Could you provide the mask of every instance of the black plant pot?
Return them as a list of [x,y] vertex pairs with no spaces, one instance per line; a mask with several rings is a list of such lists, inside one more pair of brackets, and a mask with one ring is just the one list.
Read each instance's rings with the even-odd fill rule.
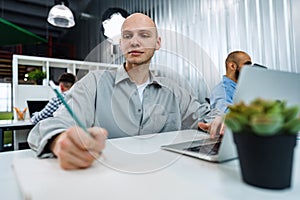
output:
[[243,181],[251,185],[263,188],[272,189],[283,189],[291,187],[291,182],[293,159],[294,148],[296,144],[296,135],[285,135],[267,136],[265,137],[252,134],[238,133],[234,133],[234,140],[237,146],[237,148]]
[[36,82],[37,85],[42,85],[43,83],[43,79],[37,79]]

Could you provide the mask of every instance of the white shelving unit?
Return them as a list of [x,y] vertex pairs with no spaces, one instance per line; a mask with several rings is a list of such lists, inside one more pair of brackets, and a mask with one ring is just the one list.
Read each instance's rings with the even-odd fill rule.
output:
[[[22,110],[27,107],[27,100],[48,100],[54,96],[55,94],[49,86],[48,87],[50,70],[51,67],[67,69],[67,72],[71,73],[76,74],[77,69],[88,70],[86,71],[105,69],[115,69],[120,65],[115,65],[103,63],[81,61],[49,58],[43,57],[28,56],[20,55],[13,55],[13,59],[12,63],[13,67],[13,106],[21,109]],[[47,76],[44,80],[42,85],[33,85],[19,84],[18,70],[20,65],[36,66],[41,67],[43,71],[45,71]],[[16,130],[13,135],[14,139],[14,146],[16,150],[19,149],[19,143],[26,141],[28,136],[29,130]],[[25,115],[26,120],[29,120],[30,118],[28,110]],[[16,113],[14,110],[14,115],[16,119]]]
[[[23,110],[27,105],[27,100],[48,100],[55,95],[54,93],[48,85],[49,79],[49,73],[51,67],[67,69],[67,72],[75,74],[77,69],[87,70],[89,71],[93,70],[108,69],[115,69],[120,65],[116,65],[104,63],[91,62],[72,60],[41,57],[30,56],[20,55],[13,55],[13,59],[12,63],[13,67],[13,106],[19,108]],[[20,65],[37,66],[42,67],[42,70],[46,72],[47,76],[44,80],[42,85],[33,85],[19,84],[18,69]],[[29,120],[29,114],[27,110],[26,117]]]

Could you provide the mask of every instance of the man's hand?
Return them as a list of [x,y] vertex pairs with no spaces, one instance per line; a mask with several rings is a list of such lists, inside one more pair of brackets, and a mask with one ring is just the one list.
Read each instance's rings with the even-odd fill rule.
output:
[[224,123],[223,116],[218,116],[210,123],[199,122],[198,125],[199,128],[210,133],[210,137],[213,138],[217,136],[222,135],[224,134],[225,128]]
[[90,135],[83,131],[80,127],[75,126],[68,129],[55,138],[50,147],[52,151],[57,157],[61,167],[66,170],[86,168],[90,167],[95,159],[97,159],[100,155],[105,146],[105,141],[108,134],[106,130],[102,128],[97,127],[89,128],[88,130]]

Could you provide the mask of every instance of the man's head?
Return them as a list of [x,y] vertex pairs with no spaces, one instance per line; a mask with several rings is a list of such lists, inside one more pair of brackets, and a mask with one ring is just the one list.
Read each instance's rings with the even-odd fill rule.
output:
[[136,66],[144,65],[148,66],[154,54],[154,52],[160,48],[161,40],[158,35],[156,26],[153,20],[147,16],[141,13],[135,13],[127,17],[122,26],[121,32],[120,47],[126,60],[126,66],[127,70],[128,70]]
[[62,92],[64,92],[70,89],[76,81],[76,76],[75,76],[71,73],[65,73],[61,75],[58,80],[59,84],[59,86]]
[[248,65],[252,64],[252,62],[250,56],[246,53],[242,51],[232,51],[227,57],[225,62],[226,68],[226,76],[237,83],[237,79],[238,81],[240,71],[244,65]]

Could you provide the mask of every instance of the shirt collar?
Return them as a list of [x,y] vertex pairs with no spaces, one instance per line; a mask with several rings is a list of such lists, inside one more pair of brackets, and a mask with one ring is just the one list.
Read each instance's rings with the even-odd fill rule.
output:
[[232,80],[225,75],[224,74],[223,79],[224,84],[228,85],[229,84],[233,86],[236,86],[237,83]]
[[[130,79],[129,75],[128,74],[125,69],[125,63],[119,67],[116,72],[116,75],[115,84],[117,84],[126,79]],[[153,84],[162,86],[163,85],[157,77],[155,77],[155,76],[150,70],[150,80],[149,84]]]
[[122,81],[126,79],[129,79],[129,77],[125,69],[125,62],[124,64],[117,68],[116,75],[115,84],[117,84]]

